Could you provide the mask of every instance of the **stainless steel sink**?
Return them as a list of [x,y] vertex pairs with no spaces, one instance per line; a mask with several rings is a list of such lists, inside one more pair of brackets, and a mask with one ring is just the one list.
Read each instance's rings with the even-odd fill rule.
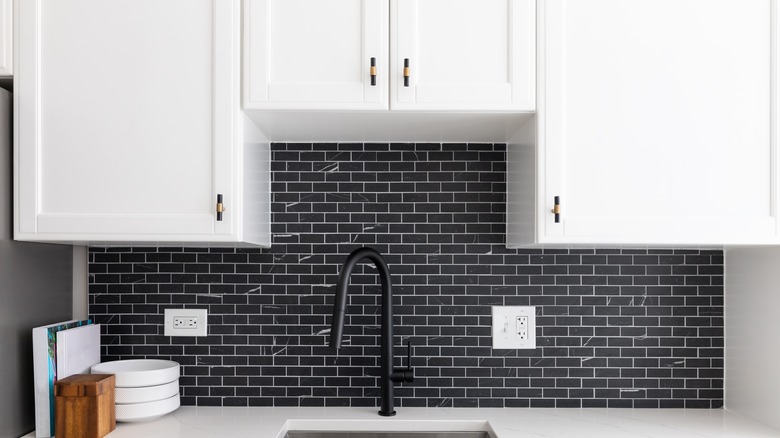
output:
[[389,432],[365,431],[288,431],[284,438],[492,438],[492,435],[487,432],[482,431],[478,432],[469,431],[461,432],[438,432],[434,431],[420,432],[407,432],[403,431]]

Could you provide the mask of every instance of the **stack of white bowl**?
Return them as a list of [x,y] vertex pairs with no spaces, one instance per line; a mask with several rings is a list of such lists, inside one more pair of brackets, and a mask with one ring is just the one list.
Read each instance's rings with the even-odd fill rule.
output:
[[91,367],[91,373],[96,374],[114,374],[116,378],[115,390],[116,420],[125,422],[146,421],[160,417],[173,411],[180,406],[179,380],[180,372],[180,367],[177,362],[154,359],[135,359],[100,363]]

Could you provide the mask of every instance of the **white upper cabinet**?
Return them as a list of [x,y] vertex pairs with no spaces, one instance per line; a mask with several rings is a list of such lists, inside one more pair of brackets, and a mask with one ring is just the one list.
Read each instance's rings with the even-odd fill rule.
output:
[[[245,103],[246,108],[301,109],[387,109],[388,35],[388,0],[246,0],[244,9],[245,31]],[[371,79],[373,61],[375,77]]]
[[[15,79],[16,161],[16,239],[101,244],[177,242],[269,244],[267,193],[268,185],[268,150],[261,140],[245,139],[240,104],[240,0],[42,0],[19,2],[19,62]],[[222,199],[223,212],[218,214],[218,199]]]
[[[774,134],[777,124],[776,94],[777,66],[777,5],[771,0],[545,0],[540,2],[540,79],[538,115],[509,146],[508,242],[510,246],[539,243],[668,244],[763,244],[777,242],[777,152]],[[558,222],[553,212],[556,196],[560,202]]]
[[13,76],[13,0],[0,0],[0,77]]
[[[252,118],[272,140],[285,141],[506,141],[524,115],[535,110],[535,0],[244,0],[244,107]],[[414,112],[414,118],[392,113],[401,111]],[[287,112],[283,110],[308,110],[304,112]]]
[[532,0],[304,0],[245,0],[245,109],[271,109],[340,110],[365,109],[534,111],[535,9]]
[[478,110],[533,111],[535,107],[535,6],[533,1],[512,0],[392,0],[391,5],[391,71],[390,78],[391,110]]

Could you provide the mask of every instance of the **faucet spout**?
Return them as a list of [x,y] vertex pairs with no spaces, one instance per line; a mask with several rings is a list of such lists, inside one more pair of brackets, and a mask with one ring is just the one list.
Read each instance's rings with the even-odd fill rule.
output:
[[380,364],[381,371],[380,378],[381,398],[379,416],[391,416],[395,415],[393,394],[394,382],[412,381],[414,375],[410,365],[404,369],[394,369],[393,342],[393,304],[391,275],[387,264],[379,252],[371,248],[363,247],[352,252],[347,258],[341,270],[339,282],[337,286],[331,327],[330,342],[331,347],[340,348],[343,334],[344,320],[346,312],[346,299],[350,276],[357,263],[366,258],[375,264],[379,275],[382,287],[381,296],[381,327]]

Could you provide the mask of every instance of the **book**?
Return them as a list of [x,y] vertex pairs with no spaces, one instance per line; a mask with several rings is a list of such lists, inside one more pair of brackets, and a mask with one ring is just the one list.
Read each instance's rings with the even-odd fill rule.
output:
[[44,326],[33,328],[33,357],[36,423],[36,437],[51,437],[54,433],[54,384],[56,380],[56,333],[61,330],[91,324],[91,320],[72,320]]
[[92,366],[100,363],[100,324],[91,324],[59,331],[56,334],[56,368],[57,366],[56,378],[61,379],[76,374],[90,374],[90,370]]

